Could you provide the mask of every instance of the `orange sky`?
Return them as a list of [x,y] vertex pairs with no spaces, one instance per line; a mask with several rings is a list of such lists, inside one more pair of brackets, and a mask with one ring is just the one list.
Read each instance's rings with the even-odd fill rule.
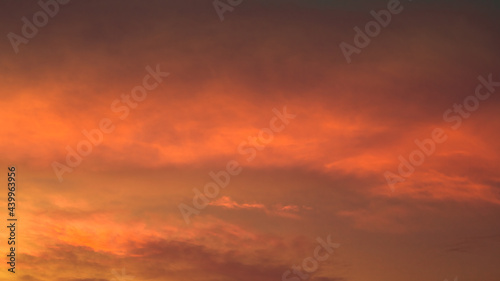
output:
[[[349,65],[338,46],[343,41],[353,44],[354,28],[371,20],[370,11],[385,8],[388,1],[244,1],[220,20],[210,1],[130,1],[108,2],[75,0],[60,6],[60,10],[16,55],[6,35],[10,32],[21,34],[22,17],[31,18],[40,8],[36,2],[2,2],[2,25],[0,93],[0,146],[2,167],[17,166],[18,241],[16,275],[9,273],[2,259],[0,280],[45,281],[106,281],[121,280],[182,281],[282,280],[283,273],[314,254],[318,237],[341,244],[307,279],[313,281],[431,280],[498,281],[500,241],[500,177],[497,170],[500,162],[499,130],[500,86],[455,130],[442,114],[475,93],[479,75],[500,82],[498,4],[488,1],[402,2],[404,9],[360,54],[354,54]],[[415,172],[391,191],[383,174],[388,171],[398,174],[399,156],[406,158],[417,148],[415,141],[430,138],[435,128],[442,128],[447,137]],[[192,205],[193,189],[201,190],[212,180],[208,173],[225,170],[228,161],[236,161],[243,170],[186,224],[178,204]],[[59,181],[52,163],[66,164],[67,147],[74,149],[85,137],[81,131],[97,129],[102,118],[109,118],[115,127],[86,157]],[[148,67],[158,67],[169,74],[122,120],[111,105],[144,81]],[[270,126],[271,119],[284,108],[295,117],[260,150],[256,149],[254,159],[237,148]],[[123,270],[132,277],[117,279]],[[7,255],[6,238],[0,249]],[[9,235],[3,227],[0,238]],[[8,202],[3,191],[0,202]]]

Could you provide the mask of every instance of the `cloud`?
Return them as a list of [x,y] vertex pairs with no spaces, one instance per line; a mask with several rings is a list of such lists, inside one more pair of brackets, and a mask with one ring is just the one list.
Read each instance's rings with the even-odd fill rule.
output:
[[[221,23],[210,1],[152,1],[144,5],[136,2],[71,1],[15,55],[7,39],[0,42],[2,74],[0,145],[3,166],[16,165],[19,169],[24,240],[19,255],[25,266],[25,281],[80,280],[112,280],[111,269],[126,267],[137,279],[190,281],[279,280],[284,269],[310,255],[316,236],[335,231],[335,236],[351,241],[346,263],[358,266],[341,277],[329,263],[316,281],[368,280],[374,276],[384,280],[402,280],[409,271],[420,280],[432,280],[445,265],[463,264],[463,260],[439,262],[425,255],[429,268],[423,271],[404,261],[429,253],[420,246],[446,241],[457,233],[498,233],[500,139],[498,112],[500,101],[494,94],[455,131],[443,119],[443,112],[474,92],[478,75],[493,74],[494,80],[500,79],[498,5],[487,1],[408,2],[402,15],[393,16],[391,24],[347,65],[338,47],[341,41],[353,41],[353,28],[367,22],[370,10],[384,8],[368,1],[245,1]],[[192,188],[201,188],[209,179],[208,172],[223,168],[229,159],[239,161],[245,172],[231,180],[231,186],[189,227],[184,226],[177,205],[192,200]],[[428,138],[435,127],[442,127],[450,138],[391,194],[382,173],[398,169],[398,155],[406,156],[416,148],[414,140]],[[117,129],[111,134],[105,134],[102,142],[59,184],[51,166],[54,161],[66,163],[67,147],[75,148],[85,137],[81,131],[96,129],[101,118],[111,118]],[[142,82],[146,66],[158,64],[171,75],[122,121],[109,106]],[[249,162],[237,147],[271,122],[273,108],[285,106],[297,117]],[[3,1],[1,33],[21,32],[23,16],[30,17],[40,8],[35,2]],[[462,254],[471,253],[474,243],[468,240],[439,244]],[[487,262],[471,258],[471,277],[491,272]],[[379,255],[399,260],[399,271],[387,270],[387,261]],[[477,251],[494,260],[498,255],[481,246]]]
[[[283,206],[279,204],[275,204],[274,206],[270,207],[266,207],[265,205],[257,203],[244,203],[242,204],[238,203],[227,196],[223,196],[216,200],[209,203],[209,205],[214,206],[221,207],[229,209],[238,209],[259,210],[264,211],[266,214],[298,219],[300,218],[299,212],[301,211],[301,207],[294,205],[287,205]],[[311,210],[312,208],[303,205],[302,210]]]

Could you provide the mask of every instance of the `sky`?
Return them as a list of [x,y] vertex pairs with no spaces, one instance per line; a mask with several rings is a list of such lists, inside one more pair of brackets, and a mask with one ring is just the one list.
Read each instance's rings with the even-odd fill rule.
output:
[[[336,1],[332,0],[130,1],[21,1],[1,1],[0,80],[0,147],[3,185],[7,187],[8,167],[16,166],[16,273],[9,272],[9,228],[2,227],[0,280],[45,281],[268,281],[272,280],[295,281],[422,281],[497,281],[500,276],[500,175],[499,112],[500,108],[499,5],[497,1]],[[2,189],[0,201],[4,207],[0,218],[8,226],[8,188]],[[374,22],[374,13],[380,14],[384,25]]]

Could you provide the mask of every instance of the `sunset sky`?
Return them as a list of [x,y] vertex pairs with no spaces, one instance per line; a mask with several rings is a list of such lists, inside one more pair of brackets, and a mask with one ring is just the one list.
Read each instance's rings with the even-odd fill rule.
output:
[[[42,9],[37,1],[4,0],[0,4],[1,31],[0,50],[0,145],[2,173],[0,249],[0,280],[43,281],[381,281],[500,281],[500,1],[449,1],[401,0],[399,13],[391,15],[391,21],[365,46],[346,58],[340,46],[344,42],[355,47],[356,26],[364,32],[366,23],[375,20],[369,11],[387,10],[390,1],[302,0],[219,0],[230,9],[220,17],[212,0],[114,1],[74,0],[49,7],[54,14],[29,38],[23,36],[24,16],[31,24]],[[16,212],[16,274],[8,272],[7,175],[9,165],[17,167]],[[201,209],[193,205],[194,189],[203,192],[206,184],[214,181],[210,174],[227,170],[228,163],[237,163],[240,171]],[[338,246],[322,261],[309,273],[303,264],[327,238]],[[91,145],[91,151],[71,167],[67,153],[91,142],[82,131],[102,133],[102,140]],[[411,165],[410,155],[425,156],[409,176],[401,176],[399,167]],[[131,101],[131,90],[148,88],[141,101]],[[182,205],[197,211],[186,222]],[[286,271],[298,265],[307,278]],[[426,142],[429,153],[421,152],[417,143]],[[402,181],[388,184],[388,172]],[[440,144],[432,139],[435,130],[441,132]],[[23,43],[13,44],[12,34],[23,38]]]

